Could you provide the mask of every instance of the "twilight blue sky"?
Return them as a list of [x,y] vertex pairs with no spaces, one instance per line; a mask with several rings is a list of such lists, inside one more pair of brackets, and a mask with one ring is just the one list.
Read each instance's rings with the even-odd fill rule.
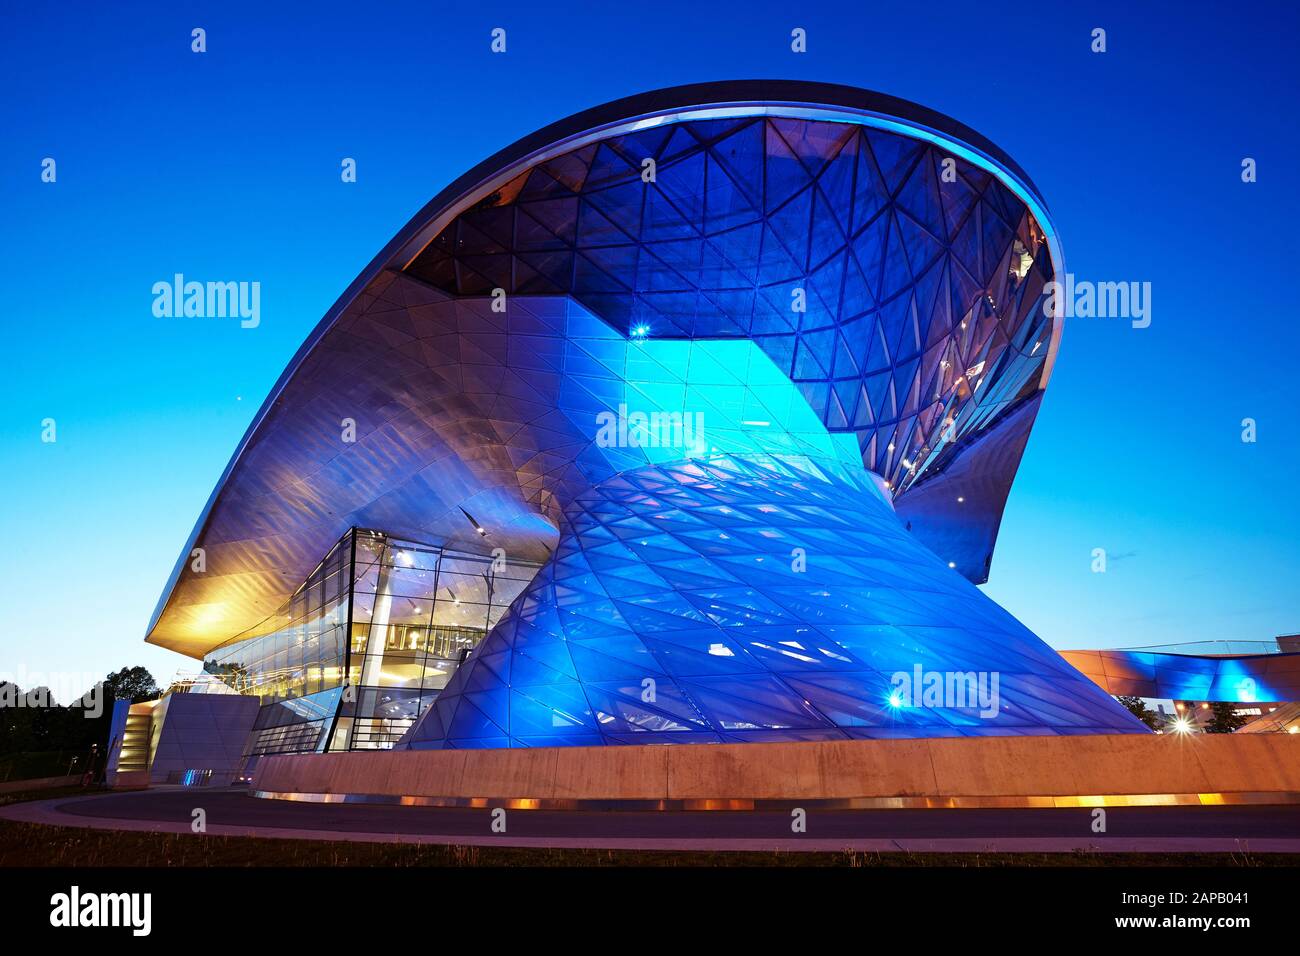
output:
[[[296,13],[277,4],[211,3],[11,7],[0,15],[0,260],[5,291],[0,574],[7,617],[0,643],[0,671],[102,672],[142,662],[161,680],[198,664],[141,643],[147,621],[186,537],[256,409],[305,335],[378,250],[441,187],[500,147],[555,119],[619,96],[680,83],[733,78],[800,78],[852,84],[916,100],[978,129],[1009,152],[1038,183],[1062,235],[1068,269],[1082,279],[1152,282],[1152,326],[1136,331],[1124,320],[1069,319],[1058,364],[1007,509],[987,591],[1055,647],[1094,647],[1215,638],[1258,639],[1300,630],[1300,530],[1294,487],[1300,459],[1292,365],[1300,349],[1292,268],[1297,259],[1296,7],[1289,3],[1179,3],[1163,14],[1130,3],[1050,4],[679,3],[645,4],[320,3]],[[261,282],[262,324],[250,331],[229,320],[156,320],[150,287],[178,271],[197,278]],[[1243,185],[1239,165],[1247,155],[1259,161],[1259,183]],[[508,54],[489,53],[489,30],[508,30]],[[808,30],[809,53],[789,52],[791,28]],[[358,159],[358,183],[339,182],[343,156]],[[1091,28],[1108,30],[1108,53],[1089,52]],[[190,29],[208,30],[208,53],[190,53]],[[1107,574],[1090,573],[1094,547],[1111,553]],[[1259,442],[1243,445],[1240,421],[1258,419]],[[42,158],[57,159],[58,183],[40,182]],[[44,417],[57,419],[58,443],[39,441]]]

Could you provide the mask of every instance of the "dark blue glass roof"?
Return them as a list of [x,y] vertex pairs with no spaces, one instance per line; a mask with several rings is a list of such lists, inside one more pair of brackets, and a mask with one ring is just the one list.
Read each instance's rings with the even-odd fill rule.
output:
[[903,492],[948,447],[982,428],[1041,386],[1053,328],[1038,301],[1054,270],[1042,229],[1024,202],[992,174],[929,141],[848,121],[831,122],[790,117],[746,116],[728,119],[679,120],[612,135],[526,167],[448,222],[407,265],[405,272],[455,296],[569,294],[623,333],[684,338],[751,337],[786,371],[830,430],[857,432],[866,464]]

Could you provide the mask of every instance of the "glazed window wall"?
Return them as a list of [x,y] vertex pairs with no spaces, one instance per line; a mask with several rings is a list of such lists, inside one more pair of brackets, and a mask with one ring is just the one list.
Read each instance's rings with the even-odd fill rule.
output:
[[437,696],[465,656],[486,636],[538,569],[536,565],[507,562],[502,556],[476,555],[433,547],[360,530],[356,536],[351,633],[347,670],[350,693],[345,693],[331,749],[370,749],[390,747]]
[[346,664],[346,639],[349,603],[348,587],[351,558],[351,532],[338,542],[283,608],[262,624],[211,653],[204,663],[204,671],[240,693],[259,695],[264,705],[307,696],[341,685]]
[[536,564],[507,562],[504,558],[458,552],[391,537],[375,531],[355,530],[340,540],[284,607],[265,622],[213,652],[204,662],[204,671],[240,693],[259,695],[263,705],[254,729],[249,754],[390,748],[444,687],[460,662],[486,635],[538,569]]

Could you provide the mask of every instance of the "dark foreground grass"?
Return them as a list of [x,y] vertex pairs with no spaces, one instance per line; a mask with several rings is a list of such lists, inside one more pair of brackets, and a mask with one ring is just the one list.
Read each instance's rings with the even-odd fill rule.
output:
[[[1067,854],[1007,853],[980,854],[750,851],[716,852],[522,848],[300,840],[166,834],[37,825],[0,820],[0,867],[136,867],[311,867],[334,866],[377,867],[729,867],[1076,867],[1155,866],[1232,867],[1297,866],[1300,854],[1108,854],[1081,852]],[[81,792],[69,789],[1,795],[0,805],[27,800],[52,798]]]
[[17,791],[5,793],[0,793],[0,807],[16,803],[49,799],[79,795],[85,795],[89,792],[78,787],[57,787]]

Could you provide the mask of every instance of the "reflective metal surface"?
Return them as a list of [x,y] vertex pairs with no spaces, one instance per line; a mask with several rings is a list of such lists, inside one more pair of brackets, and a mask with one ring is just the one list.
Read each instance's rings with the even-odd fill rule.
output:
[[[1042,315],[1038,293],[1059,266],[1059,250],[1041,201],[1022,171],[982,137],[937,113],[885,96],[819,83],[712,83],[652,93],[596,108],[527,137],[459,179],[407,225],[344,295],[295,356],[227,468],[176,567],[149,628],[148,640],[197,656],[270,615],[348,527],[376,527],[400,536],[470,548],[503,546],[524,560],[545,561],[555,541],[559,502],[589,486],[594,473],[636,463],[618,455],[592,455],[591,412],[607,405],[617,373],[588,374],[602,359],[571,358],[539,346],[558,320],[593,323],[596,338],[734,336],[755,342],[796,388],[825,431],[851,437],[864,463],[887,481],[901,511],[928,487],[937,501],[956,462],[975,460],[985,434],[1014,432],[1000,444],[1000,465],[964,503],[960,548],[937,508],[915,532],[974,581],[984,578],[1003,501],[1054,355],[1060,328]],[[508,293],[508,312],[450,296],[491,290],[493,281]],[[197,573],[188,561],[193,547],[205,549],[207,569]],[[645,158],[656,160],[655,182],[640,179]],[[582,339],[572,326],[557,339]]]

